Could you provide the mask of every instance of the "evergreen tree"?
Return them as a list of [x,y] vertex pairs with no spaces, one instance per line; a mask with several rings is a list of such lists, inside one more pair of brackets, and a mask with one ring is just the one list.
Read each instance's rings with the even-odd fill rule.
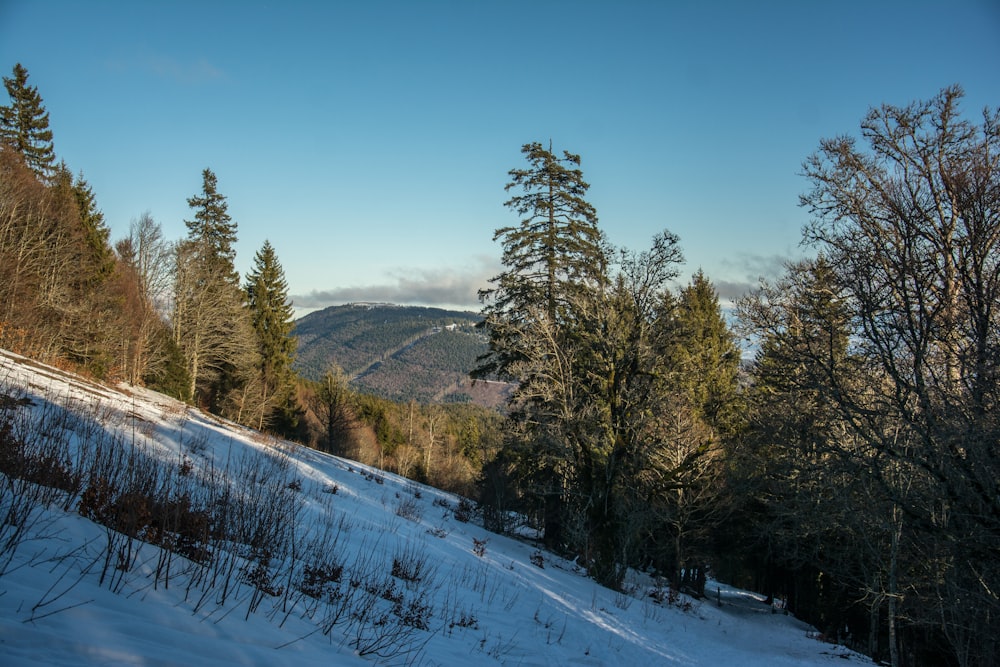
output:
[[749,421],[743,453],[753,459],[745,462],[760,476],[755,482],[764,486],[755,490],[764,511],[751,519],[763,522],[768,542],[784,541],[777,550],[786,555],[783,564],[790,565],[798,557],[790,542],[802,546],[803,534],[816,535],[816,529],[788,531],[790,526],[816,517],[794,516],[798,500],[807,506],[832,495],[823,485],[833,457],[846,445],[839,418],[833,406],[822,397],[833,367],[848,363],[849,311],[829,263],[822,257],[788,265],[784,277],[773,283],[762,282],[760,288],[738,301],[740,323],[759,341],[759,348],[749,369],[750,384],[745,393]]
[[72,188],[78,205],[85,246],[85,250],[96,279],[103,280],[111,276],[115,267],[115,256],[110,244],[110,231],[105,222],[103,213],[98,209],[95,194],[81,172],[74,181]]
[[276,417],[282,429],[289,431],[295,427],[294,378],[291,366],[294,359],[296,341],[290,334],[293,327],[293,309],[288,297],[288,289],[283,270],[272,245],[266,240],[255,256],[253,268],[247,277],[245,287],[251,320],[258,343],[263,394],[266,403],[274,408],[271,414],[262,414],[263,422]]
[[62,252],[50,256],[49,261],[60,266],[46,266],[50,287],[53,291],[48,300],[53,316],[59,323],[62,356],[99,377],[119,373],[114,361],[122,327],[122,312],[112,285],[108,281],[114,270],[114,255],[107,243],[107,232],[88,185],[85,193],[90,196],[85,207],[81,205],[80,192],[66,164],[59,164],[46,188],[50,195],[49,224],[65,245]]
[[641,546],[645,557],[670,578],[672,586],[698,594],[704,594],[705,573],[712,551],[712,540],[715,530],[731,511],[731,499],[724,482],[726,436],[735,430],[739,352],[724,317],[713,285],[700,269],[678,295],[664,294],[653,313],[644,342],[657,362],[646,371],[654,380],[641,409],[648,413],[634,465],[637,482],[632,498],[637,517],[634,521],[643,535]]
[[348,385],[348,379],[341,368],[333,362],[319,382],[315,383],[313,392],[310,396],[310,407],[320,422],[323,434],[321,447],[325,451],[340,456],[352,456],[356,453],[349,450],[352,432],[356,429],[356,421],[353,392]]
[[[490,302],[484,311],[488,319],[521,319],[528,308],[542,304],[544,314],[555,322],[570,296],[575,290],[606,282],[607,262],[596,211],[584,198],[590,185],[583,180],[582,171],[571,166],[581,164],[580,156],[565,151],[561,159],[535,142],[523,146],[521,151],[529,163],[529,168],[510,170],[511,180],[504,189],[517,192],[504,205],[522,217],[520,224],[495,230],[494,239],[502,242],[502,262],[506,270],[491,281],[495,286],[479,294],[484,303]],[[503,372],[506,362],[499,346],[489,369]]]
[[27,85],[28,71],[18,62],[14,67],[12,77],[2,77],[10,99],[10,106],[0,106],[0,139],[11,146],[24,157],[26,163],[38,176],[45,180],[52,174],[55,156],[52,141],[52,132],[49,128],[49,115],[42,103],[42,99],[36,87]]
[[[750,384],[746,392],[748,422],[737,465],[746,495],[744,523],[752,529],[752,553],[763,578],[761,588],[770,595],[783,592],[795,614],[823,628],[846,625],[863,597],[876,615],[886,599],[886,565],[892,561],[885,518],[892,514],[885,495],[863,470],[878,464],[869,458],[870,450],[852,434],[831,402],[825,396],[835,368],[841,374],[854,363],[849,353],[850,311],[841,285],[829,262],[822,256],[787,266],[784,277],[773,283],[766,283],[738,303],[740,318],[759,341],[759,349],[750,368]],[[822,574],[839,582],[836,587],[826,586]],[[859,397],[866,393],[855,383]],[[859,637],[861,628],[852,623]]]
[[[565,456],[565,442],[558,434],[569,405],[559,399],[568,396],[570,375],[566,373],[552,375],[547,363],[558,358],[549,356],[549,350],[558,349],[569,331],[563,324],[572,321],[573,297],[606,282],[606,261],[602,235],[597,226],[596,210],[584,197],[589,187],[578,168],[580,156],[564,151],[562,159],[536,142],[523,145],[521,151],[530,165],[526,169],[512,169],[505,190],[516,192],[504,205],[522,217],[519,225],[497,229],[493,238],[502,242],[504,272],[491,280],[493,287],[480,293],[484,306],[484,327],[490,336],[490,347],[473,372],[473,378],[505,377],[519,383],[520,388],[513,400],[521,405],[521,426],[533,432],[528,437],[542,443],[532,465],[526,462],[522,469],[535,466],[535,493],[545,502],[545,539],[551,548],[561,547],[565,482],[565,468],[559,461]],[[560,370],[569,371],[565,363]],[[514,439],[523,443],[523,436]]]
[[195,211],[193,220],[184,220],[188,230],[188,238],[198,243],[204,256],[202,260],[218,265],[218,270],[233,284],[239,284],[239,275],[235,268],[237,225],[229,215],[226,197],[217,191],[217,176],[207,167],[202,173],[203,180],[202,193],[187,199],[188,205]]
[[208,169],[204,169],[202,194],[188,199],[188,203],[195,211],[194,220],[185,221],[189,231],[188,238],[177,245],[174,278],[174,310],[172,320],[174,340],[184,355],[189,381],[188,400],[196,400],[215,410],[244,423],[257,423],[262,405],[258,399],[260,393],[251,389],[255,380],[259,382],[256,341],[235,263],[236,224],[228,215],[226,198],[216,191],[216,176]]
[[730,329],[722,313],[717,294],[709,279],[699,269],[688,285],[681,290],[668,327],[671,331],[664,354],[669,358],[675,380],[682,389],[696,414],[714,428],[734,426],[740,353]]

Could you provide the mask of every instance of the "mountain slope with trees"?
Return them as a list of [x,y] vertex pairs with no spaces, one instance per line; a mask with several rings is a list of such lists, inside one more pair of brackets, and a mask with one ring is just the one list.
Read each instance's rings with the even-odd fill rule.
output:
[[602,588],[578,566],[527,541],[487,532],[469,500],[348,459],[322,454],[221,419],[143,388],[114,389],[0,350],[0,431],[6,448],[0,451],[0,507],[11,510],[0,528],[0,665],[122,665],[274,666],[469,665],[650,665],[659,664],[824,667],[834,663],[872,664],[854,652],[819,640],[817,631],[790,616],[772,613],[760,597],[724,584],[715,585],[711,602],[671,595],[663,582],[636,571],[627,592]]
[[[871,108],[858,135],[823,140],[802,167],[810,188],[800,200],[812,217],[803,238],[816,252],[739,302],[738,325],[757,353],[743,368],[735,332],[724,318],[712,280],[699,270],[681,286],[679,237],[664,230],[642,251],[613,247],[600,230],[577,155],[535,142],[521,147],[527,166],[510,170],[506,205],[519,220],[493,234],[502,247],[501,271],[483,292],[480,315],[373,303],[327,309],[293,323],[288,288],[275,248],[265,241],[246,277],[235,271],[237,228],[213,171],[204,169],[185,238],[171,243],[149,213],[134,220],[126,237],[113,242],[90,184],[55,158],[47,110],[20,63],[4,81],[11,103],[0,107],[0,348],[86,375],[88,397],[154,388],[180,399],[169,415],[126,412],[128,437],[81,458],[56,436],[97,438],[110,411],[44,428],[14,418],[50,400],[29,392],[23,374],[0,397],[0,552],[24,537],[18,523],[38,515],[24,500],[48,513],[57,501],[106,527],[101,585],[128,580],[131,558],[149,545],[166,589],[174,557],[189,559],[192,573],[207,562],[240,570],[251,615],[264,600],[290,592],[299,550],[276,556],[282,532],[296,526],[283,515],[233,536],[203,512],[239,510],[224,481],[194,510],[184,487],[206,446],[183,433],[166,445],[172,458],[128,488],[113,487],[110,475],[143,472],[127,446],[171,427],[171,414],[214,416],[271,433],[241,434],[281,459],[291,448],[316,461],[278,436],[477,500],[483,524],[498,533],[534,536],[549,552],[627,600],[632,572],[651,573],[669,602],[681,592],[704,599],[711,576],[760,591],[775,605],[892,667],[998,667],[1000,663],[1000,138],[1000,109],[985,109],[978,125],[960,115],[961,87],[946,88],[931,100]],[[304,588],[341,582],[323,561],[309,564]],[[265,495],[296,499],[303,485],[279,475]],[[358,633],[385,626],[402,608],[393,607]],[[255,473],[238,487],[250,497],[263,484]],[[480,390],[506,409],[484,408]],[[189,534],[172,522],[194,520]]]
[[474,326],[483,318],[474,313],[423,307],[368,303],[356,303],[330,307],[307,315],[295,322],[292,334],[297,338],[298,346],[294,367],[304,377],[317,380],[332,367],[340,368],[354,389],[399,401],[440,402],[472,402],[493,407],[503,402],[507,387],[499,383],[470,383],[469,374],[477,358],[487,350],[485,338]]

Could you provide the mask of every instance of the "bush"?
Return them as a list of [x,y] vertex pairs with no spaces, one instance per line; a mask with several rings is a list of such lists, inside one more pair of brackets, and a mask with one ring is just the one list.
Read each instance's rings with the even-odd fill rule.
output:
[[461,498],[458,505],[454,511],[454,518],[458,521],[465,523],[469,522],[473,515],[475,508],[471,501],[465,498]]
[[334,587],[330,584],[341,584],[344,567],[338,563],[320,563],[304,566],[298,588],[302,593],[314,599],[320,600],[329,599],[331,595],[339,586]]
[[415,497],[407,497],[401,499],[395,510],[395,514],[414,523],[419,523],[422,518],[422,514],[420,506]]
[[429,575],[428,557],[426,552],[418,551],[407,544],[403,551],[394,555],[391,573],[393,577],[409,582],[419,582]]
[[488,539],[480,540],[476,538],[473,538],[473,553],[477,556],[481,558],[485,556],[486,552],[486,546],[488,542]]

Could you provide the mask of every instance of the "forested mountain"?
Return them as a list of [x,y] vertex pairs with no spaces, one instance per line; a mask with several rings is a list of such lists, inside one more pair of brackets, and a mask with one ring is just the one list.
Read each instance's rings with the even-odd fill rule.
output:
[[478,382],[474,387],[467,376],[478,358],[487,350],[487,342],[475,326],[482,318],[476,313],[378,303],[354,303],[329,308],[309,314],[296,321],[293,335],[299,339],[295,367],[303,377],[318,380],[334,364],[343,370],[353,388],[395,400],[427,402],[471,402],[493,406],[503,402],[506,385]]

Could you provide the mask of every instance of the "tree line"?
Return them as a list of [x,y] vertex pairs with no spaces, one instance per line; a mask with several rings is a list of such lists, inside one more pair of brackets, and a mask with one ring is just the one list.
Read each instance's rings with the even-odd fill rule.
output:
[[[1000,586],[1000,111],[985,109],[979,124],[962,117],[960,87],[946,88],[931,100],[870,109],[858,135],[825,139],[802,166],[809,188],[800,201],[811,216],[802,238],[816,253],[739,300],[736,329],[727,323],[711,280],[699,270],[677,289],[683,257],[679,237],[665,229],[644,250],[614,248],[600,228],[577,155],[535,142],[522,146],[525,166],[511,170],[506,205],[519,219],[497,231],[503,269],[480,294],[488,347],[473,376],[516,385],[504,415],[467,407],[397,403],[352,392],[342,370],[332,365],[317,382],[305,381],[291,369],[295,351],[286,281],[273,247],[265,241],[246,277],[235,271],[236,227],[212,170],[203,170],[201,192],[188,199],[187,238],[171,243],[149,213],[134,220],[126,237],[113,242],[89,183],[56,159],[47,113],[23,66],[3,80],[11,103],[0,108],[0,346],[102,378],[151,386],[224,416],[477,498],[488,528],[509,532],[523,516],[549,548],[576,559],[599,583],[623,589],[630,567],[660,575],[676,590],[704,596],[710,574],[764,592],[823,632],[894,666],[937,665],[996,666]],[[741,360],[740,339],[753,341],[754,358]]]
[[[480,294],[490,346],[474,375],[516,383],[496,457],[485,462],[479,492],[487,523],[496,530],[510,530],[513,516],[527,516],[549,548],[576,559],[601,583],[621,589],[629,567],[657,573],[678,589],[704,596],[707,573],[754,588],[820,628],[825,638],[844,642],[895,667],[915,665],[997,666],[1000,614],[1000,111],[985,109],[979,125],[960,115],[961,88],[953,85],[927,101],[870,109],[859,135],[824,140],[802,166],[810,188],[800,199],[811,218],[802,237],[815,256],[794,264],[738,301],[736,329],[728,327],[710,280],[699,271],[679,290],[670,287],[682,258],[678,237],[665,230],[642,252],[613,248],[599,228],[577,155],[530,142],[521,148],[528,166],[510,171],[508,206],[520,221],[498,230],[503,269]],[[741,364],[737,335],[753,343],[754,357]]]
[[205,168],[202,192],[188,199],[192,212],[187,238],[173,244],[165,239],[160,225],[147,213],[132,221],[128,236],[113,243],[92,189],[82,175],[74,176],[64,162],[57,162],[47,113],[37,88],[29,85],[27,69],[17,63],[12,76],[3,78],[11,104],[0,107],[0,175],[0,251],[4,276],[0,299],[5,305],[0,318],[0,344],[38,359],[69,364],[98,378],[148,384],[246,424],[259,427],[280,422],[292,408],[291,363],[295,345],[289,335],[292,313],[282,269],[270,242],[264,242],[244,283],[234,267],[237,226],[228,214],[226,198],[218,192],[216,175]]
[[20,63],[3,79],[10,101],[0,109],[0,346],[39,360],[61,365],[99,379],[148,386],[242,424],[290,438],[319,449],[339,453],[470,495],[484,447],[488,447],[490,429],[468,426],[469,418],[486,424],[495,416],[471,407],[437,408],[393,403],[359,395],[348,387],[342,371],[334,363],[317,375],[318,381],[302,378],[292,367],[296,349],[287,283],[274,247],[265,240],[245,277],[235,269],[238,228],[212,169],[203,169],[201,191],[186,200],[191,210],[185,239],[170,241],[148,211],[132,221],[126,237],[113,241],[89,183],[56,159],[49,117],[37,88],[28,84],[28,71]]

